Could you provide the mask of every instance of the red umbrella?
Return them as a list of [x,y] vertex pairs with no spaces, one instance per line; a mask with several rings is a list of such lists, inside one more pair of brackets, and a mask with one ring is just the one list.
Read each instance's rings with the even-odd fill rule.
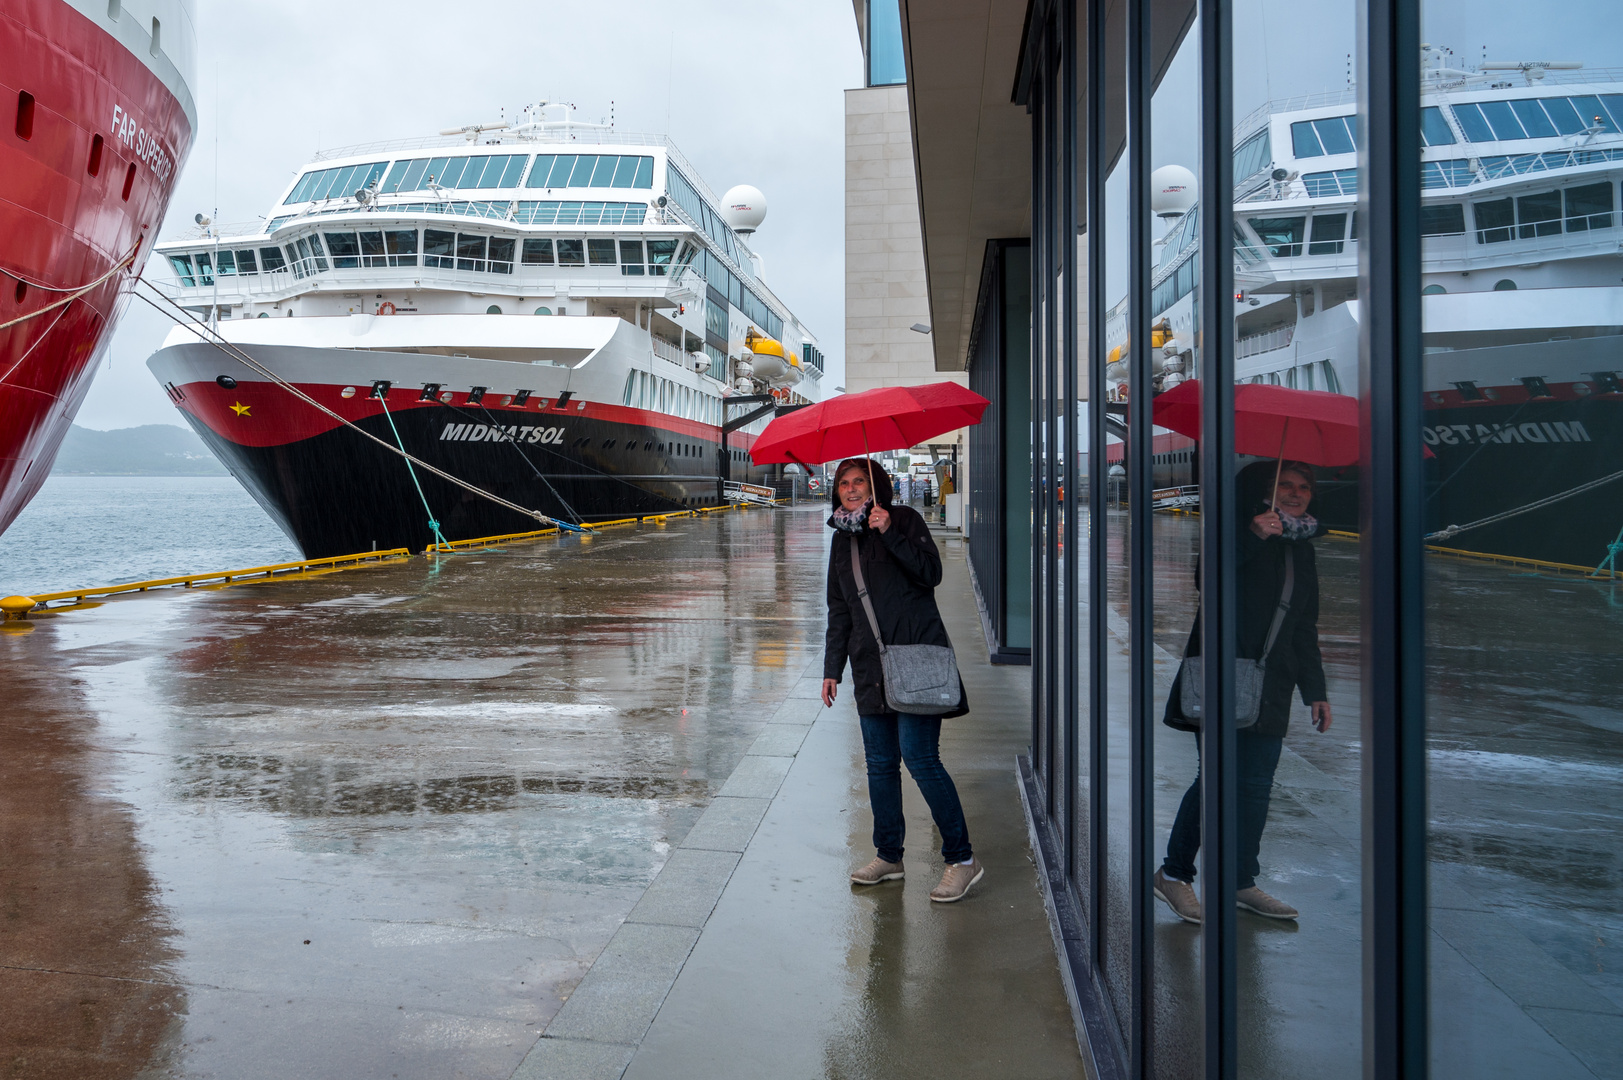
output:
[[[1295,460],[1326,467],[1351,465],[1359,462],[1359,406],[1356,398],[1331,392],[1302,390],[1264,384],[1243,384],[1235,386],[1235,451],[1241,454]],[[1154,398],[1152,409],[1154,423],[1198,440],[1200,436],[1200,383],[1191,379]]]
[[855,394],[844,394],[774,419],[752,445],[751,456],[756,464],[789,463],[818,463],[882,451],[906,449],[945,432],[978,423],[989,400],[955,383],[943,382],[911,387],[881,387]]

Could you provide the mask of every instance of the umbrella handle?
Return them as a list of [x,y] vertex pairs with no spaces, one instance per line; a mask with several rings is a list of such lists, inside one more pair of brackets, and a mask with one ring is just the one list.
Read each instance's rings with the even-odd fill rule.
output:
[[1270,494],[1271,509],[1277,514],[1277,485],[1282,474],[1283,458],[1283,453],[1286,443],[1290,419],[1287,415],[1283,428],[1280,447],[1276,462],[1276,474],[1273,488]]

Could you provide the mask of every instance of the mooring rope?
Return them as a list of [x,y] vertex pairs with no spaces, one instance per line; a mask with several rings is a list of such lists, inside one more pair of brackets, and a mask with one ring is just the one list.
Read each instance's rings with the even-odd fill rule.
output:
[[393,453],[398,454],[410,463],[461,488],[515,512],[533,519],[544,525],[571,531],[584,531],[589,527],[570,524],[512,502],[457,477],[372,434],[318,401],[265,366],[224,338],[218,332],[139,277],[138,283],[145,284],[184,318],[180,318],[138,290],[135,295],[167,317],[181,323],[191,323],[201,332],[199,336],[208,344],[243,364],[317,410]]
[[[118,272],[129,267],[133,262],[139,249],[139,243],[123,259],[116,263],[106,272],[89,284],[76,290],[54,302],[0,324],[0,332],[30,320],[59,307],[64,307],[98,288]],[[37,283],[24,278],[10,270],[3,270],[7,275],[31,287],[53,292],[62,292],[66,290]]]
[[1623,471],[1619,471],[1515,509],[1499,513],[1464,525],[1451,525],[1443,529],[1426,535],[1423,539],[1428,542],[1443,539],[1448,539],[1463,532],[1492,524],[1536,510],[1623,478]]
[[440,524],[429,505],[416,474],[410,455],[405,452],[404,447],[391,413],[387,406],[385,394],[379,394],[376,398],[383,410],[400,451],[405,458],[406,467],[425,510],[428,524],[434,534],[436,550],[448,544],[440,530]]

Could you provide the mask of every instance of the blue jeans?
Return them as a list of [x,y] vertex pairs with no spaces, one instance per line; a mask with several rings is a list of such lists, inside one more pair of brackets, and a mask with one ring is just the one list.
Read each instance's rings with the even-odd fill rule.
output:
[[[1258,735],[1241,730],[1236,734],[1237,888],[1244,889],[1253,886],[1260,869],[1259,858],[1261,837],[1265,827],[1270,802],[1273,779],[1282,750],[1282,737]],[[1191,882],[1195,879],[1195,861],[1201,838],[1201,778],[1197,769],[1197,777],[1182,799],[1169,839],[1163,871],[1166,877]],[[1197,749],[1201,737],[1196,733]]]
[[968,861],[973,858],[964,813],[954,783],[939,759],[941,718],[896,713],[860,716],[867,768],[870,801],[874,819],[873,841],[880,858],[896,864],[902,861],[905,830],[899,765],[904,762],[924,797],[942,837],[942,855],[949,864]]

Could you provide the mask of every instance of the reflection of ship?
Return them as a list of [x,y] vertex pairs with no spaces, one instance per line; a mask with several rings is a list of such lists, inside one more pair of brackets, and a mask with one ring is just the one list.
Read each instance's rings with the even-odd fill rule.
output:
[[[1619,286],[1617,255],[1623,239],[1618,184],[1623,174],[1623,77],[1560,65],[1484,65],[1480,72],[1451,68],[1445,51],[1427,48],[1422,118],[1425,416],[1428,527],[1437,544],[1592,567],[1623,522],[1623,480],[1528,510],[1533,504],[1623,470],[1623,287]],[[1237,126],[1235,143],[1236,375],[1240,380],[1356,394],[1358,367],[1356,133],[1350,92],[1268,105]],[[1167,231],[1151,286],[1165,388],[1194,372],[1197,208],[1190,207]],[[1342,528],[1356,523],[1355,470],[1342,470],[1322,485],[1321,515]],[[1193,482],[1193,453],[1158,436],[1157,456],[1191,471],[1156,475],[1159,486]],[[1449,535],[1446,526],[1471,524],[1504,513],[1504,519]]]
[[[745,413],[724,403],[729,395],[765,395],[787,404],[816,400],[824,362],[813,337],[763,283],[745,240],[765,214],[758,191],[742,186],[717,199],[666,138],[624,134],[575,120],[566,106],[541,104],[518,125],[474,126],[447,136],[325,153],[299,174],[264,225],[160,245],[179,281],[178,301],[199,313],[215,312],[219,335],[341,416],[438,468],[521,505],[569,520],[596,520],[720,503],[723,476],[758,482],[770,478],[745,453],[763,419],[723,439],[722,424]],[[413,479],[400,458],[312,408],[187,328],[178,328],[148,363],[184,415],[291,538],[310,556],[425,543],[432,539]],[[423,493],[449,539],[533,529],[535,522],[419,472]]]
[[8,526],[46,479],[127,300],[125,264],[138,273],[147,256],[195,130],[195,109],[191,96],[195,41],[190,0],[14,0],[0,14],[0,91],[11,114],[0,138],[0,323],[12,324],[0,330],[0,532]]

